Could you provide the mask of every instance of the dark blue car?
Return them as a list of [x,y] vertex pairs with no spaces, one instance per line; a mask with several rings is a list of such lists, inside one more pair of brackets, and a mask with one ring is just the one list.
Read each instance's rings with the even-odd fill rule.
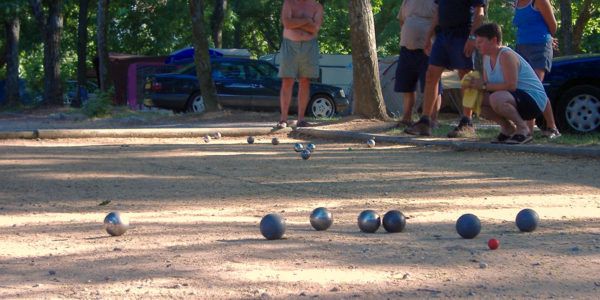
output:
[[[238,58],[221,58],[211,58],[212,76],[217,90],[218,102],[223,107],[256,110],[279,110],[279,100],[281,81],[277,76],[278,70],[270,63],[258,60]],[[192,64],[182,68],[178,73],[156,74],[148,77],[145,86],[144,105],[152,107],[158,107],[183,112],[203,112],[205,108],[203,99],[200,92],[195,66]],[[306,114],[316,117],[330,117],[337,113],[345,110],[349,106],[349,102],[341,88],[325,84],[311,83],[310,88],[310,98]],[[293,91],[293,100],[290,106],[290,112],[297,112],[297,83]]]
[[[592,54],[590,55],[582,55],[561,57],[554,59],[552,69],[545,77],[543,83],[553,108],[557,126],[562,130],[578,133],[600,131],[600,54]],[[538,122],[538,126],[543,125],[543,122]]]

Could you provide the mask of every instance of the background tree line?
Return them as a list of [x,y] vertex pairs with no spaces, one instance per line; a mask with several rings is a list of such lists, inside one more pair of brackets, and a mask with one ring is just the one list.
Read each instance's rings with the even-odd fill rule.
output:
[[[193,27],[190,8],[193,1],[200,12],[208,46],[226,48],[247,48],[256,57],[278,51],[282,30],[279,17],[282,0],[198,0],[192,1],[154,0],[137,1],[81,0],[3,0],[0,6],[0,16],[4,31],[0,40],[0,79],[6,79],[13,87],[18,78],[24,79],[31,93],[42,95],[45,103],[61,104],[63,90],[59,83],[69,79],[85,77],[85,70],[93,67],[92,58],[107,59],[108,51],[152,56],[164,55],[193,44]],[[598,0],[553,0],[559,28],[560,55],[583,53],[600,52],[600,4]],[[325,18],[319,39],[322,53],[352,54],[350,20],[352,5],[363,5],[365,1],[322,0],[325,10]],[[396,16],[400,7],[401,0],[372,0],[369,5],[372,12],[375,29],[376,50],[379,56],[395,55],[399,50],[399,27]],[[512,25],[513,0],[488,0],[487,18],[502,25],[507,45],[514,43],[514,29]],[[98,42],[107,44],[98,48]]]

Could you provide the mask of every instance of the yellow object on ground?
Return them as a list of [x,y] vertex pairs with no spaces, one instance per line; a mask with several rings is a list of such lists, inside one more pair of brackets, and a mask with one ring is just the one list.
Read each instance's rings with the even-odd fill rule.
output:
[[475,113],[479,115],[481,110],[481,106],[483,98],[483,91],[481,90],[466,87],[472,79],[478,79],[482,77],[478,71],[471,71],[463,77],[461,81],[461,85],[464,89],[463,98],[463,107],[467,107],[472,109]]

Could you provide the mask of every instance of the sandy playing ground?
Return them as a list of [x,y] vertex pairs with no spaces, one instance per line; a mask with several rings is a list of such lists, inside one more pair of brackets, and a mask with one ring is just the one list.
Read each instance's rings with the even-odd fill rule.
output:
[[[370,150],[360,144],[316,140],[317,152],[305,162],[291,148],[296,141],[281,135],[282,145],[272,146],[269,137],[259,137],[255,145],[247,145],[244,138],[225,138],[205,144],[199,139],[98,139],[34,141],[18,140],[0,141],[0,298],[177,298],[194,299],[225,298],[300,299],[321,298],[430,298],[434,297],[513,298],[597,298],[600,293],[600,160],[513,153],[456,152],[448,149],[382,145]],[[381,213],[398,208],[409,217],[404,233],[386,234],[382,228],[375,234],[359,233],[356,216],[364,209],[373,209]],[[267,242],[257,229],[261,216],[273,212],[281,213],[287,220],[285,239]],[[472,241],[459,238],[454,229],[456,218],[468,212],[478,215],[482,222],[482,233]],[[123,212],[131,220],[131,229],[122,237],[109,237],[102,229],[103,216],[115,210]],[[535,208],[543,221],[534,233],[519,233],[513,221],[520,208]],[[311,210],[322,205],[333,211],[334,225],[326,232],[312,231],[308,219]],[[487,249],[488,238],[500,239],[500,249],[493,251]],[[107,199],[111,204],[97,206]]]

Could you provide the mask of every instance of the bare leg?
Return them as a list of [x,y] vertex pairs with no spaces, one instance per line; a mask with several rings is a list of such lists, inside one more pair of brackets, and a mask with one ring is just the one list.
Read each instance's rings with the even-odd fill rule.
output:
[[310,89],[310,79],[308,78],[300,78],[299,80],[298,103],[298,122],[302,121],[304,120],[304,116],[308,105]]
[[507,136],[511,136],[515,130],[515,126],[507,119],[501,116],[494,111],[490,103],[490,96],[484,96],[481,107],[481,116],[491,121],[495,122],[501,126],[501,133]]
[[441,76],[444,69],[442,66],[429,65],[426,75],[425,87],[423,109],[423,116],[427,116],[431,118],[433,114],[434,107],[435,103],[438,93],[438,87]]
[[437,122],[438,117],[440,108],[441,108],[442,95],[440,94],[438,94],[435,101],[434,107],[434,111],[432,112],[431,119],[432,122]]
[[[473,112],[471,108],[463,107],[463,116],[467,117],[470,119],[472,118],[472,114]],[[458,75],[460,80],[462,80],[465,75],[472,70],[464,69],[460,69],[462,70],[458,70]],[[464,91],[461,87],[461,99]]]
[[515,134],[521,134],[525,136],[529,136],[529,129],[526,122],[522,119],[517,110],[516,106],[516,102],[513,96],[509,92],[505,91],[497,91],[490,95],[490,103],[493,110],[500,116],[508,120],[512,121],[516,126]]
[[416,94],[415,92],[412,92],[408,93],[403,93],[403,114],[402,121],[412,122],[412,116],[413,110],[416,100]]
[[[546,123],[546,127],[549,129],[556,129],[556,126],[553,112],[551,104],[549,100],[547,100],[545,110],[544,108],[543,115]],[[536,69],[534,70],[540,81],[544,81],[543,80],[545,76],[545,70],[543,69]],[[533,123],[535,122],[535,118],[532,122],[531,128],[533,128]]]
[[294,79],[292,78],[282,78],[282,84],[280,92],[280,108],[281,110],[280,121],[284,121],[287,122],[290,103],[291,102],[293,83],[294,85]]

